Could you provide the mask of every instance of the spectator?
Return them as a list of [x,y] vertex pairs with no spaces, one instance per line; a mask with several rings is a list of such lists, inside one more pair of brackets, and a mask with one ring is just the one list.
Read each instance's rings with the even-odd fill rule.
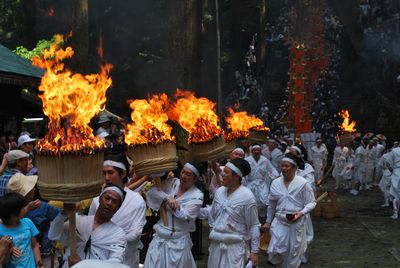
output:
[[4,171],[2,176],[0,176],[0,197],[4,196],[6,193],[7,185],[11,177],[17,173],[27,174],[28,170],[29,156],[30,155],[20,150],[12,150],[8,153],[7,160],[8,169]]

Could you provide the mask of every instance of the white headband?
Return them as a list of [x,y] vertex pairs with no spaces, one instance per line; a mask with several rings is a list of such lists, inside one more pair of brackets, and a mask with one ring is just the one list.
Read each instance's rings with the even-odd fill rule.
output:
[[259,145],[253,145],[251,148],[251,150],[256,149],[261,149],[261,146]]
[[121,201],[125,200],[124,199],[124,195],[122,191],[118,187],[114,186],[107,186],[109,187],[105,187],[102,191],[100,195],[101,197],[105,192],[110,191],[114,191],[121,197]]
[[296,146],[295,146],[290,147],[296,150],[296,151],[300,153],[301,156],[302,154],[302,152],[300,148]]
[[232,152],[238,152],[244,155],[245,153],[243,149],[238,147],[239,148],[235,148]]
[[297,164],[293,159],[286,157],[284,157],[281,161],[281,162],[285,161],[290,163],[296,166],[297,166]]
[[227,167],[233,171],[238,175],[241,177],[243,177],[243,175],[239,168],[238,168],[233,164],[230,162],[229,162],[224,166]]
[[107,160],[103,162],[103,166],[110,166],[119,168],[126,171],[126,168],[124,164],[123,163],[110,160]]
[[189,169],[190,170],[198,177],[200,176],[200,174],[197,168],[191,164],[190,163],[186,163],[184,166],[184,167]]

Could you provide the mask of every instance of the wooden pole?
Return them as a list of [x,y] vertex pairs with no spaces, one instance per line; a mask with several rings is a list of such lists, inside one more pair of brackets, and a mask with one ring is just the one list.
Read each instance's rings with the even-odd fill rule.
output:
[[[164,226],[168,226],[168,223],[167,212],[166,208],[164,204],[162,204],[160,208],[160,216]],[[158,177],[154,179],[155,184],[160,190],[161,188],[161,181],[160,177]]]
[[64,210],[68,213],[69,223],[69,229],[70,245],[71,255],[72,257],[77,256],[77,246],[76,223],[76,208],[75,203],[65,203],[64,206]]

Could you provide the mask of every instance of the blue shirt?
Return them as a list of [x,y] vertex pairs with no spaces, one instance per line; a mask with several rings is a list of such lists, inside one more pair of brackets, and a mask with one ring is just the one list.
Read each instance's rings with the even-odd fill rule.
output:
[[22,173],[17,169],[12,169],[10,170],[6,170],[4,171],[2,176],[0,176],[0,197],[4,196],[7,192],[7,185],[11,177],[17,173]]
[[21,250],[22,256],[19,258],[12,257],[6,264],[5,267],[10,268],[36,268],[35,259],[31,241],[32,238],[39,234],[37,229],[31,220],[27,218],[22,218],[18,226],[14,228],[8,228],[1,224],[0,225],[0,237],[7,236],[11,236],[13,239],[13,244]]

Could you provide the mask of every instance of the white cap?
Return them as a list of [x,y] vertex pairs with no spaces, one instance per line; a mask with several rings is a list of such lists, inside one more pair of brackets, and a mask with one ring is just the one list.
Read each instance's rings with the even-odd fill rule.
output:
[[18,139],[18,147],[19,147],[25,143],[36,141],[36,139],[35,138],[31,138],[29,135],[25,134],[23,135],[21,135]]
[[29,156],[30,155],[21,150],[12,150],[8,152],[7,161],[10,165],[10,163],[14,163],[18,160],[24,158],[28,158]]
[[101,124],[102,123],[111,121],[109,117],[107,115],[103,114],[102,113],[99,117],[98,125],[99,124]]

